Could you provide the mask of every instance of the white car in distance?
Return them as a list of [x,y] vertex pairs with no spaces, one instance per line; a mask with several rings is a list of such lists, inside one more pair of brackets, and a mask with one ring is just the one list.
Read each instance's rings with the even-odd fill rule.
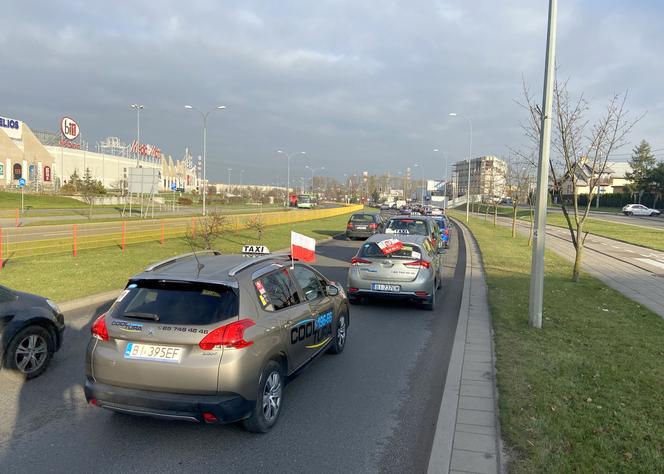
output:
[[633,216],[631,215],[640,216],[651,216],[656,217],[660,215],[660,211],[658,210],[649,208],[640,204],[630,204],[622,207],[622,212],[627,216]]

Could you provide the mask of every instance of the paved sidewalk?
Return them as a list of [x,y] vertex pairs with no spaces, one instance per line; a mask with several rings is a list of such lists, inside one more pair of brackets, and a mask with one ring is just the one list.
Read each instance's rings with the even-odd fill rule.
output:
[[428,468],[429,473],[469,472],[474,473],[498,473],[503,471],[502,444],[498,419],[498,396],[495,380],[495,357],[491,319],[487,298],[487,289],[478,246],[469,231],[461,224],[466,244],[466,272],[460,312],[449,366]]
[[[664,252],[654,250],[591,234],[587,237],[582,257],[582,269],[624,295],[648,308],[664,319]],[[573,263],[575,256],[568,229],[547,226],[546,247]],[[529,224],[518,221],[517,230],[521,233],[527,235],[530,229]],[[511,218],[498,218],[499,225],[511,226]]]

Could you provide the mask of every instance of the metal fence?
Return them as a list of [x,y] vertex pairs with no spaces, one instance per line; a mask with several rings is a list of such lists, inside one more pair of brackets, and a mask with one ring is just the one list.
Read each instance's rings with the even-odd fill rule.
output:
[[[82,250],[116,247],[122,252],[127,245],[152,242],[161,243],[169,239],[183,237],[188,234],[194,237],[200,230],[203,217],[198,217],[170,218],[147,220],[127,220],[107,222],[0,228],[0,270],[4,259],[16,259],[43,255],[69,253],[75,256]],[[342,207],[295,211],[283,211],[260,213],[224,215],[223,229],[232,232],[248,229],[258,219],[265,227],[332,217],[362,210],[362,204]]]

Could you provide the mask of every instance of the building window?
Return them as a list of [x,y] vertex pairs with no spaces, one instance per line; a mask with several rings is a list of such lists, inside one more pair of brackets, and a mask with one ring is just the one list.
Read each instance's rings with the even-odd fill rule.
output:
[[0,178],[4,177],[4,165],[0,163]]

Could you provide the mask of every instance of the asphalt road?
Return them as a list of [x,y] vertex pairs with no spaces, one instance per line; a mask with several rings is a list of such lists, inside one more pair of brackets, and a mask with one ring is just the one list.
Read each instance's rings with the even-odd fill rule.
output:
[[[618,213],[596,212],[591,210],[589,214],[589,218],[633,225],[658,228],[664,230],[664,217],[636,216],[626,216]],[[561,208],[548,208],[549,212],[555,212],[562,213]]]
[[[429,312],[409,304],[377,302],[352,307],[347,349],[341,356],[323,355],[289,384],[285,390],[284,409],[277,425],[266,435],[249,434],[237,425],[203,425],[138,418],[113,413],[86,405],[83,394],[84,352],[89,336],[90,322],[104,307],[73,311],[67,314],[66,344],[43,377],[24,384],[13,381],[0,374],[0,472],[268,472],[425,472],[429,456],[459,311],[465,264],[464,246],[459,233],[453,229],[451,249],[447,253],[444,280],[435,311]],[[361,242],[334,240],[319,247],[318,268],[332,279],[345,283],[348,263]]]

